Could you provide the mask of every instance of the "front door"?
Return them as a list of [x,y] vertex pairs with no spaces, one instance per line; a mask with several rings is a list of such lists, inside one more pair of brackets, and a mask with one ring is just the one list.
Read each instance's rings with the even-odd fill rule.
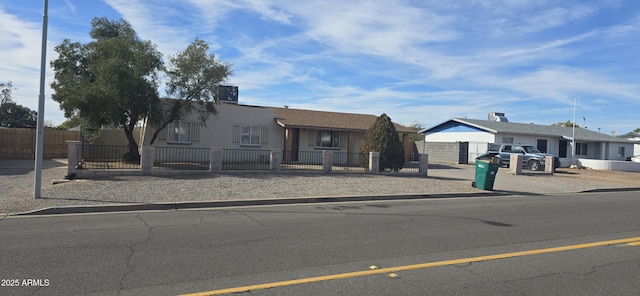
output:
[[559,143],[559,157],[562,158],[566,158],[567,156],[567,140],[560,140]]
[[291,144],[291,150],[290,161],[298,161],[299,147],[299,128],[294,128],[293,130],[292,128],[291,139],[292,143]]

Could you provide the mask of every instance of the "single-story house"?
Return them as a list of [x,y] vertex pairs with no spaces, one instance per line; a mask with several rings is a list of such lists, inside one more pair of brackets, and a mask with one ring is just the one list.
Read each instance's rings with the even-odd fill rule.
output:
[[626,139],[633,142],[634,144],[633,155],[640,155],[640,133],[634,132],[630,132],[619,136],[621,138]]
[[[485,152],[490,143],[509,143],[535,146],[541,151],[559,156],[564,166],[568,166],[573,158],[572,150],[572,142],[574,129],[570,127],[509,122],[505,117],[497,117],[489,115],[490,120],[484,120],[460,118],[453,118],[437,125],[418,132],[425,136],[425,145],[416,144],[419,151],[429,154],[430,160],[447,162],[456,161],[460,163],[473,163],[477,156]],[[605,160],[624,160],[633,154],[633,143],[625,139],[582,128],[575,128],[575,158]],[[448,154],[442,154],[446,150]]]
[[[223,149],[268,150],[276,148],[284,151],[284,162],[302,162],[306,151],[314,151],[331,150],[335,152],[358,153],[364,134],[375,121],[377,116],[373,115],[296,109],[245,105],[233,103],[216,103],[217,114],[209,117],[204,127],[195,113],[181,120],[173,122],[160,133],[152,146],[157,147],[179,147],[204,148],[219,147]],[[412,129],[395,123],[395,128],[401,136],[407,153],[414,154],[414,145],[407,135],[417,133]],[[142,145],[149,145],[155,128],[143,125]]]

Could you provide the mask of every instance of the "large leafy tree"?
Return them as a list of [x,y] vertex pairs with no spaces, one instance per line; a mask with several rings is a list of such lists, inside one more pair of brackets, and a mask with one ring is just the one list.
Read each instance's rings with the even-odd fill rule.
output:
[[359,161],[362,166],[367,166],[369,152],[379,152],[380,156],[379,171],[389,170],[398,171],[404,165],[404,150],[398,133],[394,125],[391,120],[386,114],[382,114],[366,132],[361,144],[359,154]]
[[193,112],[197,113],[203,125],[211,114],[217,113],[214,104],[216,98],[215,93],[219,84],[226,80],[227,76],[232,75],[231,65],[216,59],[215,55],[208,53],[209,47],[205,41],[196,39],[183,51],[170,58],[170,64],[166,73],[168,77],[167,92],[171,99],[162,102],[159,110],[150,114],[150,123],[157,128],[153,134],[150,144],[154,143],[159,133],[170,123],[183,118]]
[[16,103],[12,99],[12,92],[14,89],[11,81],[4,83],[0,83],[0,126],[17,128],[24,127],[35,127],[37,120],[37,112]]
[[131,26],[126,20],[112,21],[105,18],[93,18],[90,36],[94,41],[84,44],[66,39],[54,49],[60,56],[51,63],[54,70],[54,81],[51,85],[54,91],[52,98],[59,103],[67,118],[78,117],[85,128],[95,130],[104,127],[114,127],[123,129],[128,140],[129,152],[124,156],[125,160],[135,162],[139,161],[138,146],[132,132],[140,120],[149,116],[159,103],[157,73],[163,66],[161,54],[150,41],[141,40]]

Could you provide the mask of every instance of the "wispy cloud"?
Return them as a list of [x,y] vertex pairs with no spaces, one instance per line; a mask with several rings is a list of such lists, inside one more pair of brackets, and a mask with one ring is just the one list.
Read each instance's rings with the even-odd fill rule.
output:
[[[228,82],[240,86],[241,102],[253,104],[377,114],[386,113],[398,122],[409,123],[416,120],[428,124],[454,117],[485,118],[488,111],[502,111],[522,120],[548,122],[572,110],[572,97],[581,96],[585,112],[616,112],[622,123],[632,116],[615,110],[609,102],[614,101],[628,109],[638,108],[640,93],[637,82],[640,78],[633,61],[638,60],[635,42],[640,36],[640,4],[630,0],[579,1],[515,0],[417,1],[405,0],[377,1],[199,0],[177,1],[155,0],[106,0],[89,5],[84,2],[65,0],[55,6],[57,16],[50,25],[50,40],[53,45],[65,37],[87,42],[90,17],[103,15],[113,19],[123,18],[129,21],[142,38],[153,41],[166,56],[183,49],[196,37],[206,40],[218,58],[232,63],[235,74]],[[0,38],[11,41],[1,43],[0,74],[16,77],[13,81],[20,89],[36,89],[40,31],[40,7],[18,8],[19,4],[11,4],[11,13],[0,5]],[[595,125],[605,126],[596,115],[584,114]],[[34,101],[38,94],[24,95],[25,101]],[[549,104],[543,109],[536,108],[541,100]]]
[[70,12],[74,15],[77,13],[77,9],[75,5],[70,1],[72,0],[65,0],[65,3]]

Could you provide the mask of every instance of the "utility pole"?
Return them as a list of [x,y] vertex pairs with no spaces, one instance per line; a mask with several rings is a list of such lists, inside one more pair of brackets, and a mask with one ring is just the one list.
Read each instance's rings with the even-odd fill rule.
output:
[[40,82],[39,102],[38,107],[36,146],[35,165],[34,171],[35,175],[34,182],[34,198],[38,200],[41,196],[41,190],[43,147],[44,119],[44,99],[45,101],[44,93],[45,85],[46,63],[46,48],[47,36],[48,14],[48,0],[44,0],[43,16],[42,39],[41,61]]

